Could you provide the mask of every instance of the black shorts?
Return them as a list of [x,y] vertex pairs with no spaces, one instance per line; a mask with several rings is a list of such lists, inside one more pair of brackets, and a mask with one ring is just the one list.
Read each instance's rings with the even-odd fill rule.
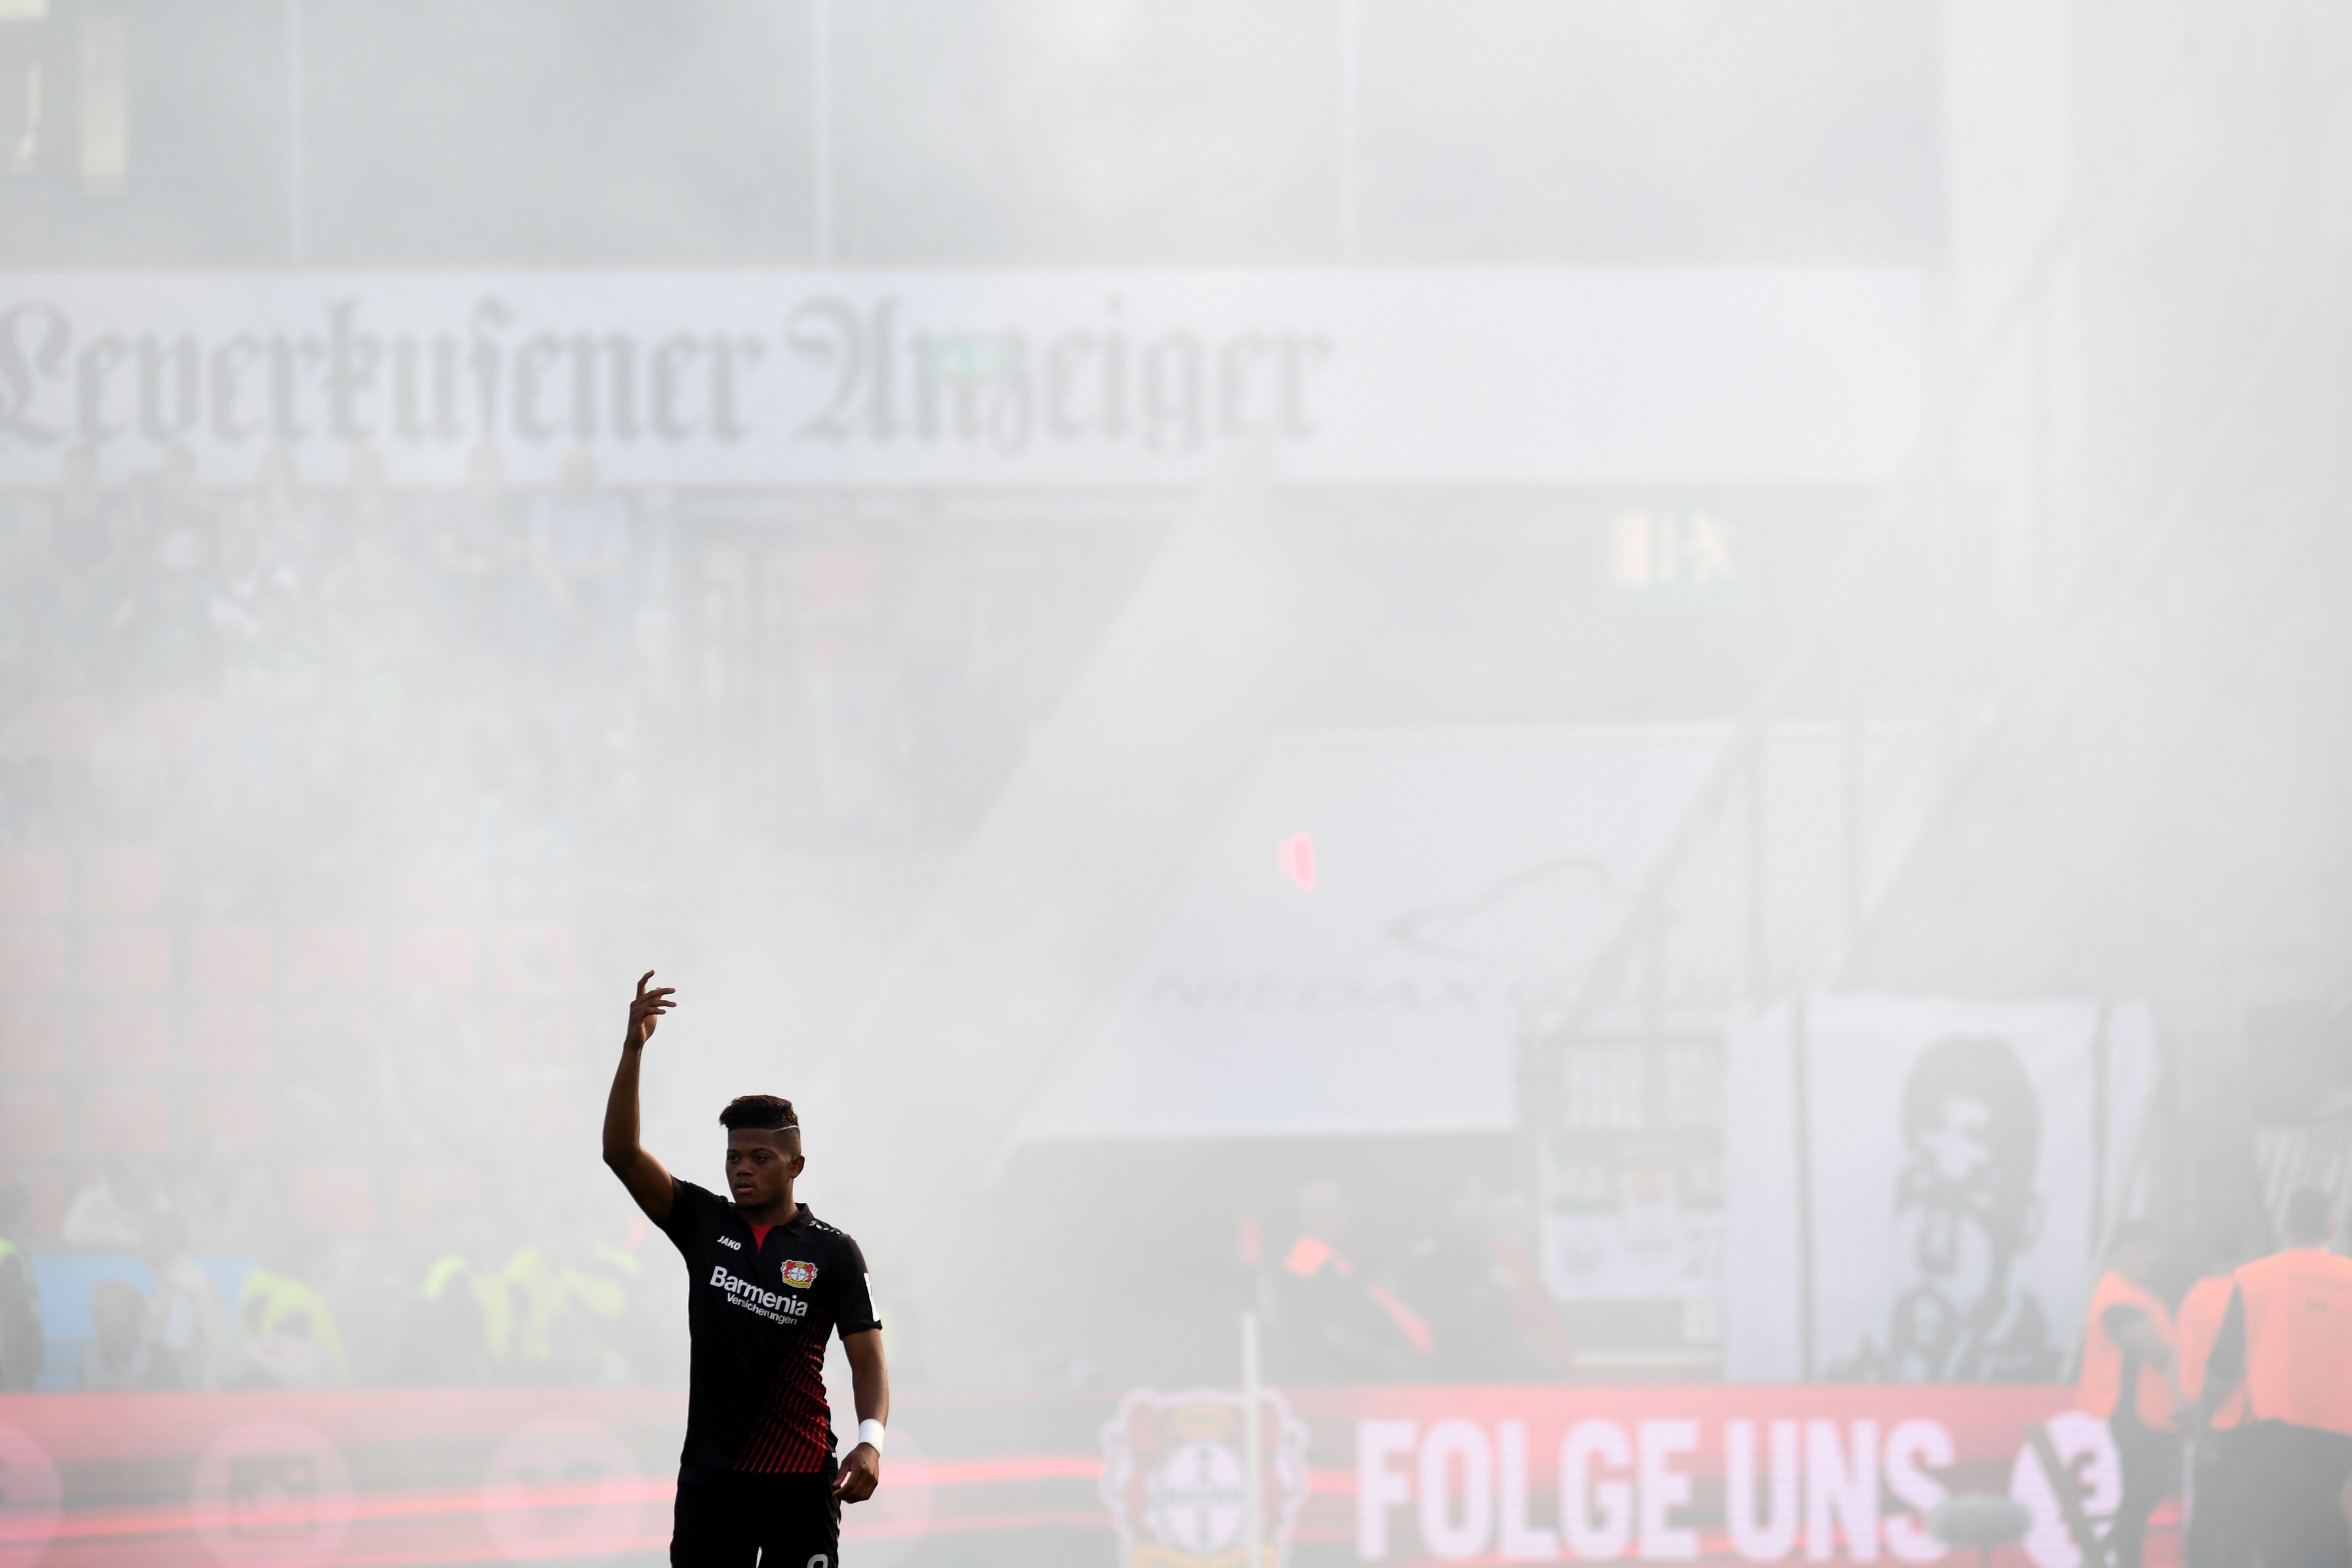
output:
[[677,1488],[670,1561],[677,1568],[838,1568],[839,1505],[832,1494],[836,1465],[830,1459],[817,1475],[775,1476],[681,1466]]

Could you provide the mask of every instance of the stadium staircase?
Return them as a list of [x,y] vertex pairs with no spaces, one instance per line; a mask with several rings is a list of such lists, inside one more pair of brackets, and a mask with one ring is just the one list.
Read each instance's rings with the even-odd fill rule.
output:
[[[2338,174],[2348,137],[2313,56],[2190,39],[2166,68],[2093,106],[2109,127],[2071,205],[2014,292],[1930,402],[1922,447],[1884,513],[1856,537],[1807,627],[1742,722],[1706,792],[1570,1003],[1527,1021],[1524,1099],[1538,1132],[1576,1047],[1715,1032],[1729,1011],[1823,992],[2147,997],[2169,1063],[2167,1143],[2158,1210],[2192,1225],[2218,1208],[2260,1212],[2242,1155],[2247,1121],[2241,1037],[2250,1005],[2341,993],[2340,935],[2352,854],[2330,796],[2349,782],[2336,713],[2352,640],[2341,605],[2352,569],[2343,446],[2346,247]],[[2235,44],[2258,43],[2276,7],[2256,7]]]
[[2228,775],[2260,764],[2231,723],[2273,733],[2326,676],[2347,556],[2339,460],[2322,461],[2341,402],[2323,395],[2336,342],[2333,253],[2322,251],[2268,301],[2267,321],[2239,345],[2197,439],[2180,446],[2162,505],[2091,506],[2092,444],[2071,398],[2065,322],[2079,308],[2084,248],[2071,227],[2053,241],[1928,423],[1937,432],[1883,514],[1857,536],[1803,635],[1748,715],[1696,807],[1569,1005],[1529,1022],[1531,1044],[1656,1032],[1681,1017],[1830,989],[2027,994],[2127,990],[2190,1001],[2194,912],[2150,908],[2139,880],[2166,858],[2166,828],[2180,812],[2229,812]]

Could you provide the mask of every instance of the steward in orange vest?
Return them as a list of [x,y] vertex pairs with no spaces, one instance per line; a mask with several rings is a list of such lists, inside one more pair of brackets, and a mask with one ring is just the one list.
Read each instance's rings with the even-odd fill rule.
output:
[[[2207,1368],[2237,1284],[2233,1270],[2200,1278],[2185,1295],[2174,1318],[2177,1373],[2184,1401],[2194,1403],[2201,1397]],[[2244,1416],[2246,1401],[2242,1384],[2223,1398],[2205,1425],[2216,1433],[2234,1428]]]
[[2207,1365],[2198,1409],[2210,1415],[2242,1389],[2244,1417],[2235,1446],[2243,1467],[2250,1539],[2266,1563],[2333,1568],[2352,1563],[2352,1534],[2344,1511],[2352,1477],[2352,1261],[2327,1250],[2335,1221],[2328,1194],[2305,1188],[2291,1195],[2286,1212],[2286,1249],[2238,1268],[2229,1306]]
[[1384,1381],[1414,1375],[1430,1352],[1432,1336],[1425,1322],[1392,1293],[1361,1278],[1338,1244],[1351,1217],[1344,1191],[1333,1181],[1316,1181],[1302,1190],[1299,1201],[1301,1230],[1277,1268],[1270,1272],[1276,1375],[1294,1383]]
[[2110,1268],[2096,1284],[2087,1313],[2082,1369],[2075,1394],[2080,1409],[2107,1421],[2123,1472],[2121,1496],[2104,1537],[2109,1559],[2116,1568],[2139,1568],[2147,1520],[2170,1486],[2176,1473],[2173,1322],[2168,1305],[2150,1289],[2159,1260],[2158,1235],[2144,1222],[2119,1226],[2112,1247]]
[[2175,1313],[2176,1371],[2183,1399],[2191,1405],[2185,1420],[2195,1441],[2190,1458],[2183,1555],[2187,1568],[2236,1568],[2244,1556],[2241,1467],[2237,1463],[2234,1430],[2244,1418],[2243,1387],[2229,1394],[2200,1422],[2208,1365],[2236,1288],[2234,1270],[2249,1252],[2233,1232],[2217,1232],[2207,1254],[2210,1272],[2191,1286]]

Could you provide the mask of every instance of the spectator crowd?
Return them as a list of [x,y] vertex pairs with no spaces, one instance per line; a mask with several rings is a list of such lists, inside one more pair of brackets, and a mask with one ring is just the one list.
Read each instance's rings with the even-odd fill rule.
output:
[[429,494],[389,489],[380,456],[363,445],[350,451],[347,482],[328,492],[304,489],[284,450],[265,457],[251,487],[229,493],[202,487],[187,449],[173,447],[155,470],[120,486],[101,486],[94,454],[79,447],[66,453],[57,490],[16,497],[0,582],[0,658],[19,699],[64,688],[108,694],[211,689],[220,675],[310,677],[338,658],[390,665],[434,647],[445,656],[494,656],[564,680],[615,671],[629,651],[642,554],[625,499],[598,487],[586,452],[566,458],[558,483],[524,497],[509,489],[497,449],[475,451],[465,487]]
[[[557,1221],[502,1241],[493,1205],[458,1204],[434,1216],[425,1237],[390,1247],[354,1246],[316,1229],[284,1225],[260,1255],[197,1250],[198,1228],[165,1191],[118,1161],[74,1196],[59,1249],[36,1254],[23,1241],[27,1207],[22,1184],[0,1187],[0,1391],[39,1387],[94,1390],[196,1390],[384,1386],[608,1386],[673,1380],[684,1335],[663,1317],[677,1294],[664,1246],[648,1248],[643,1224],[606,1238],[586,1220]],[[50,1266],[46,1289],[79,1289],[82,1301],[51,1302],[53,1308],[86,1307],[86,1337],[51,1336],[47,1328],[36,1258]]]
[[[173,447],[148,472],[103,478],[89,450],[66,451],[54,489],[0,496],[0,1387],[323,1386],[347,1383],[612,1383],[667,1373],[646,1362],[640,1237],[542,1220],[499,1200],[516,1165],[561,1142],[580,1064],[576,942],[582,855],[620,839],[635,802],[634,719],[656,674],[666,553],[660,517],[597,483],[589,456],[574,452],[545,487],[511,489],[496,449],[474,452],[462,487],[395,490],[374,450],[358,446],[332,485],[306,483],[282,450],[236,488],[202,483],[191,453]],[[625,880],[627,854],[598,861]]]

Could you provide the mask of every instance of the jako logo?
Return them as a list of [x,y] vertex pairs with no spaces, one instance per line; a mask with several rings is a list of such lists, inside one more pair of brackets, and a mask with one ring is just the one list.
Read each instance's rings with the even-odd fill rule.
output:
[[708,1283],[729,1293],[768,1310],[796,1317],[804,1317],[809,1310],[807,1300],[767,1290],[751,1281],[733,1275],[722,1265],[717,1265]]
[[722,1236],[717,1238],[719,1244],[734,1250],[741,1251],[741,1244],[739,1240]]

